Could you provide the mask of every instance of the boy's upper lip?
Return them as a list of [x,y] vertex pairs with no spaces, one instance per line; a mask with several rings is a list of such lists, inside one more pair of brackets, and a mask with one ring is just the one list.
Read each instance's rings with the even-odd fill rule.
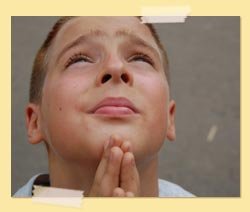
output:
[[126,107],[133,111],[134,113],[138,113],[139,112],[138,110],[132,102],[128,99],[124,97],[107,97],[103,99],[98,103],[91,109],[90,108],[90,113],[95,113],[99,108],[108,106],[121,107]]

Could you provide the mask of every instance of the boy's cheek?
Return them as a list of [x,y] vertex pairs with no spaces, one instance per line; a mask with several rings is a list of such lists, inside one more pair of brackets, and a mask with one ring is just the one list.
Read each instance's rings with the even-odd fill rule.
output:
[[48,131],[48,141],[47,141],[50,145],[55,154],[68,161],[72,161],[79,162],[87,160],[98,160],[101,156],[102,151],[103,147],[103,139],[99,139],[97,135],[96,137],[92,131],[85,126],[75,120],[71,117],[67,116],[63,120],[58,119],[55,121],[51,121],[47,123]]
[[148,83],[147,94],[148,94],[147,99],[148,97],[148,115],[150,118],[149,122],[148,120],[149,127],[151,130],[151,132],[155,132],[155,141],[158,141],[159,143],[164,140],[166,134],[167,128],[168,110],[169,98],[169,94],[168,87],[165,81],[161,81],[162,79],[158,80],[155,80],[154,83]]
[[155,119],[157,119],[160,117],[166,116],[168,108],[169,94],[167,83],[166,83],[164,78],[164,80],[160,79],[162,78],[158,79],[157,78],[153,80],[148,82],[146,87],[145,85],[144,87],[144,91],[142,91],[145,95],[145,101],[147,102],[148,108],[149,111],[146,111],[156,116]]

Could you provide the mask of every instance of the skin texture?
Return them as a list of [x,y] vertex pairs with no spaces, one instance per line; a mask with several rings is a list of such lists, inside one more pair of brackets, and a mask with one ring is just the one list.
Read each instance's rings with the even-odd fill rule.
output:
[[[157,173],[158,153],[165,139],[175,140],[175,102],[169,98],[169,87],[165,77],[160,52],[148,28],[135,17],[79,17],[71,20],[64,25],[57,35],[48,53],[48,71],[43,88],[42,101],[40,105],[30,103],[26,110],[26,120],[30,144],[34,144],[44,141],[48,147],[49,164],[51,185],[58,187],[85,190],[85,194],[89,196],[115,196],[119,197],[144,196],[158,196]],[[130,100],[139,112],[128,115],[119,115],[106,116],[90,113],[91,109],[106,97],[124,97]],[[82,37],[80,42],[78,37]]]

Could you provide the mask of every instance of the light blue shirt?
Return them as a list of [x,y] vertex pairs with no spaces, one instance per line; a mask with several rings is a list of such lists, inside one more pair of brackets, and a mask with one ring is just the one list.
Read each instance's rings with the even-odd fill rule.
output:
[[[159,197],[195,197],[193,194],[187,191],[178,185],[175,184],[167,181],[165,180],[160,179],[158,180],[159,190]],[[38,177],[42,175],[43,174],[39,174],[34,176],[28,181],[28,182],[15,193],[13,197],[24,197],[22,198],[32,197],[32,194],[33,186]],[[48,183],[49,183],[49,181],[45,182]]]

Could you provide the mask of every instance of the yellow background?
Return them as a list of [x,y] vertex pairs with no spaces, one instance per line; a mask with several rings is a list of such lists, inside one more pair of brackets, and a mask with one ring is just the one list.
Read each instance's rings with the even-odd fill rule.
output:
[[[108,0],[102,1],[92,0],[88,1],[84,0],[22,0],[9,0],[4,3],[1,1],[0,26],[0,50],[1,54],[0,87],[1,108],[0,113],[1,129],[0,168],[1,168],[0,193],[0,211],[23,211],[27,212],[32,211],[63,211],[67,210],[102,211],[150,211],[210,211],[248,211],[250,208],[250,165],[249,124],[249,92],[250,48],[250,15],[248,1],[238,0],[195,0],[189,1],[179,0],[140,0]],[[241,198],[196,198],[192,199],[136,198],[132,199],[90,198],[83,199],[83,203],[81,209],[33,203],[31,199],[17,199],[11,198],[11,94],[11,16],[50,16],[73,15],[140,15],[143,7],[152,7],[158,6],[162,7],[175,6],[189,6],[191,10],[190,16],[241,16]]]

